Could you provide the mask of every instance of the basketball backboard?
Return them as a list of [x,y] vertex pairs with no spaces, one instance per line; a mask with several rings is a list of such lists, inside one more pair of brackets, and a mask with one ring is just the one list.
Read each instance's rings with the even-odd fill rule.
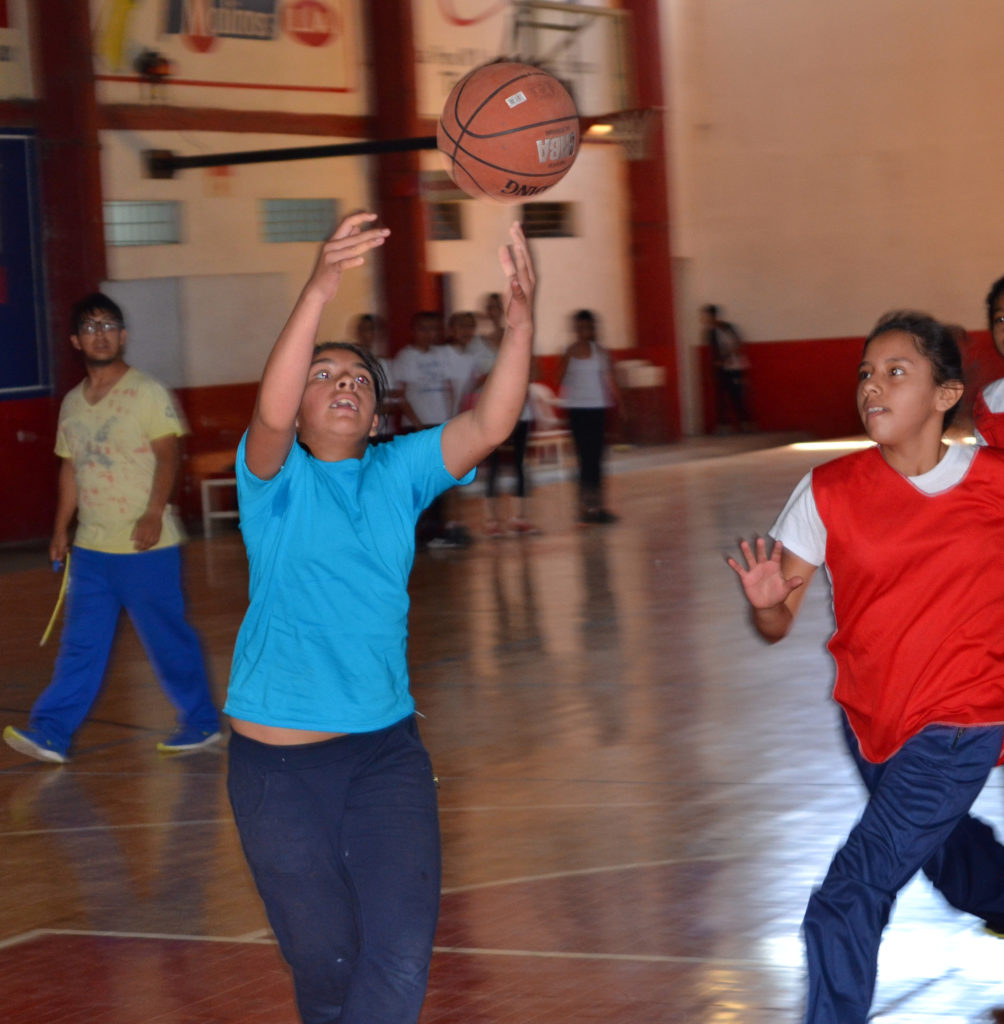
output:
[[511,54],[543,66],[564,82],[575,99],[580,116],[587,119],[629,109],[634,106],[634,91],[628,58],[629,46],[629,13],[618,8],[555,0],[511,0]]

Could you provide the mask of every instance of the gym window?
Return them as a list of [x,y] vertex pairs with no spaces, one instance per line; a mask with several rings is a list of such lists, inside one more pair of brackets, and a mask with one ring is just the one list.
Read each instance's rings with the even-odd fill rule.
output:
[[338,222],[337,202],[332,199],[262,199],[260,205],[260,211],[263,240],[268,243],[303,242],[325,241],[330,236]]
[[428,206],[429,212],[429,230],[431,241],[461,240],[464,238],[463,223],[463,204],[459,202],[430,202]]
[[574,205],[570,203],[552,202],[525,203],[522,207],[522,227],[527,238],[575,237]]
[[106,246],[148,246],[180,243],[180,203],[176,201],[107,201],[103,205],[105,240]]

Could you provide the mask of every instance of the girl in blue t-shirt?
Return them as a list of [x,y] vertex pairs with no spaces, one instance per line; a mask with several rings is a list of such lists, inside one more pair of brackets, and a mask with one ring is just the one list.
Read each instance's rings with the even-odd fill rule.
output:
[[448,487],[472,479],[475,466],[511,434],[523,406],[530,376],[535,272],[519,225],[499,255],[507,280],[505,336],[478,405],[440,426],[373,447],[384,385],[379,363],[365,350],[345,344],[314,346],[322,310],[336,294],[344,271],[362,265],[368,252],[384,244],[390,232],[372,225],[376,215],[360,212],[347,217],[329,239],[267,361],[250,425],[237,455],[241,524],[250,562],[250,604],[236,644],[226,709],[231,718],[228,789],[245,854],[284,957],[292,968],[300,1017],[307,1024],[406,1024],[417,1020],[424,996],[439,905],[440,854],[434,778],[414,720],[405,656],[408,575],[414,558],[414,526],[424,507]]

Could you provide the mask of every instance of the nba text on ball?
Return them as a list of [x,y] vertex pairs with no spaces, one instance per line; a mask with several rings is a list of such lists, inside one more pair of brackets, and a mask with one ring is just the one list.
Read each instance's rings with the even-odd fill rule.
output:
[[574,157],[576,150],[576,133],[573,131],[566,134],[552,138],[536,139],[539,163],[543,164]]

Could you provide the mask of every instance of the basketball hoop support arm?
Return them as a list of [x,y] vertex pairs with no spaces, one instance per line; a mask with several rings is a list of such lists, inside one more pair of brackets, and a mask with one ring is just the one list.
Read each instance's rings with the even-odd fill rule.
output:
[[177,171],[189,169],[334,157],[383,154],[436,149],[436,136],[421,137],[384,140],[368,140],[359,142],[267,150],[242,151],[194,156],[176,156],[171,150],[146,150],[142,153],[147,178],[172,179]]

